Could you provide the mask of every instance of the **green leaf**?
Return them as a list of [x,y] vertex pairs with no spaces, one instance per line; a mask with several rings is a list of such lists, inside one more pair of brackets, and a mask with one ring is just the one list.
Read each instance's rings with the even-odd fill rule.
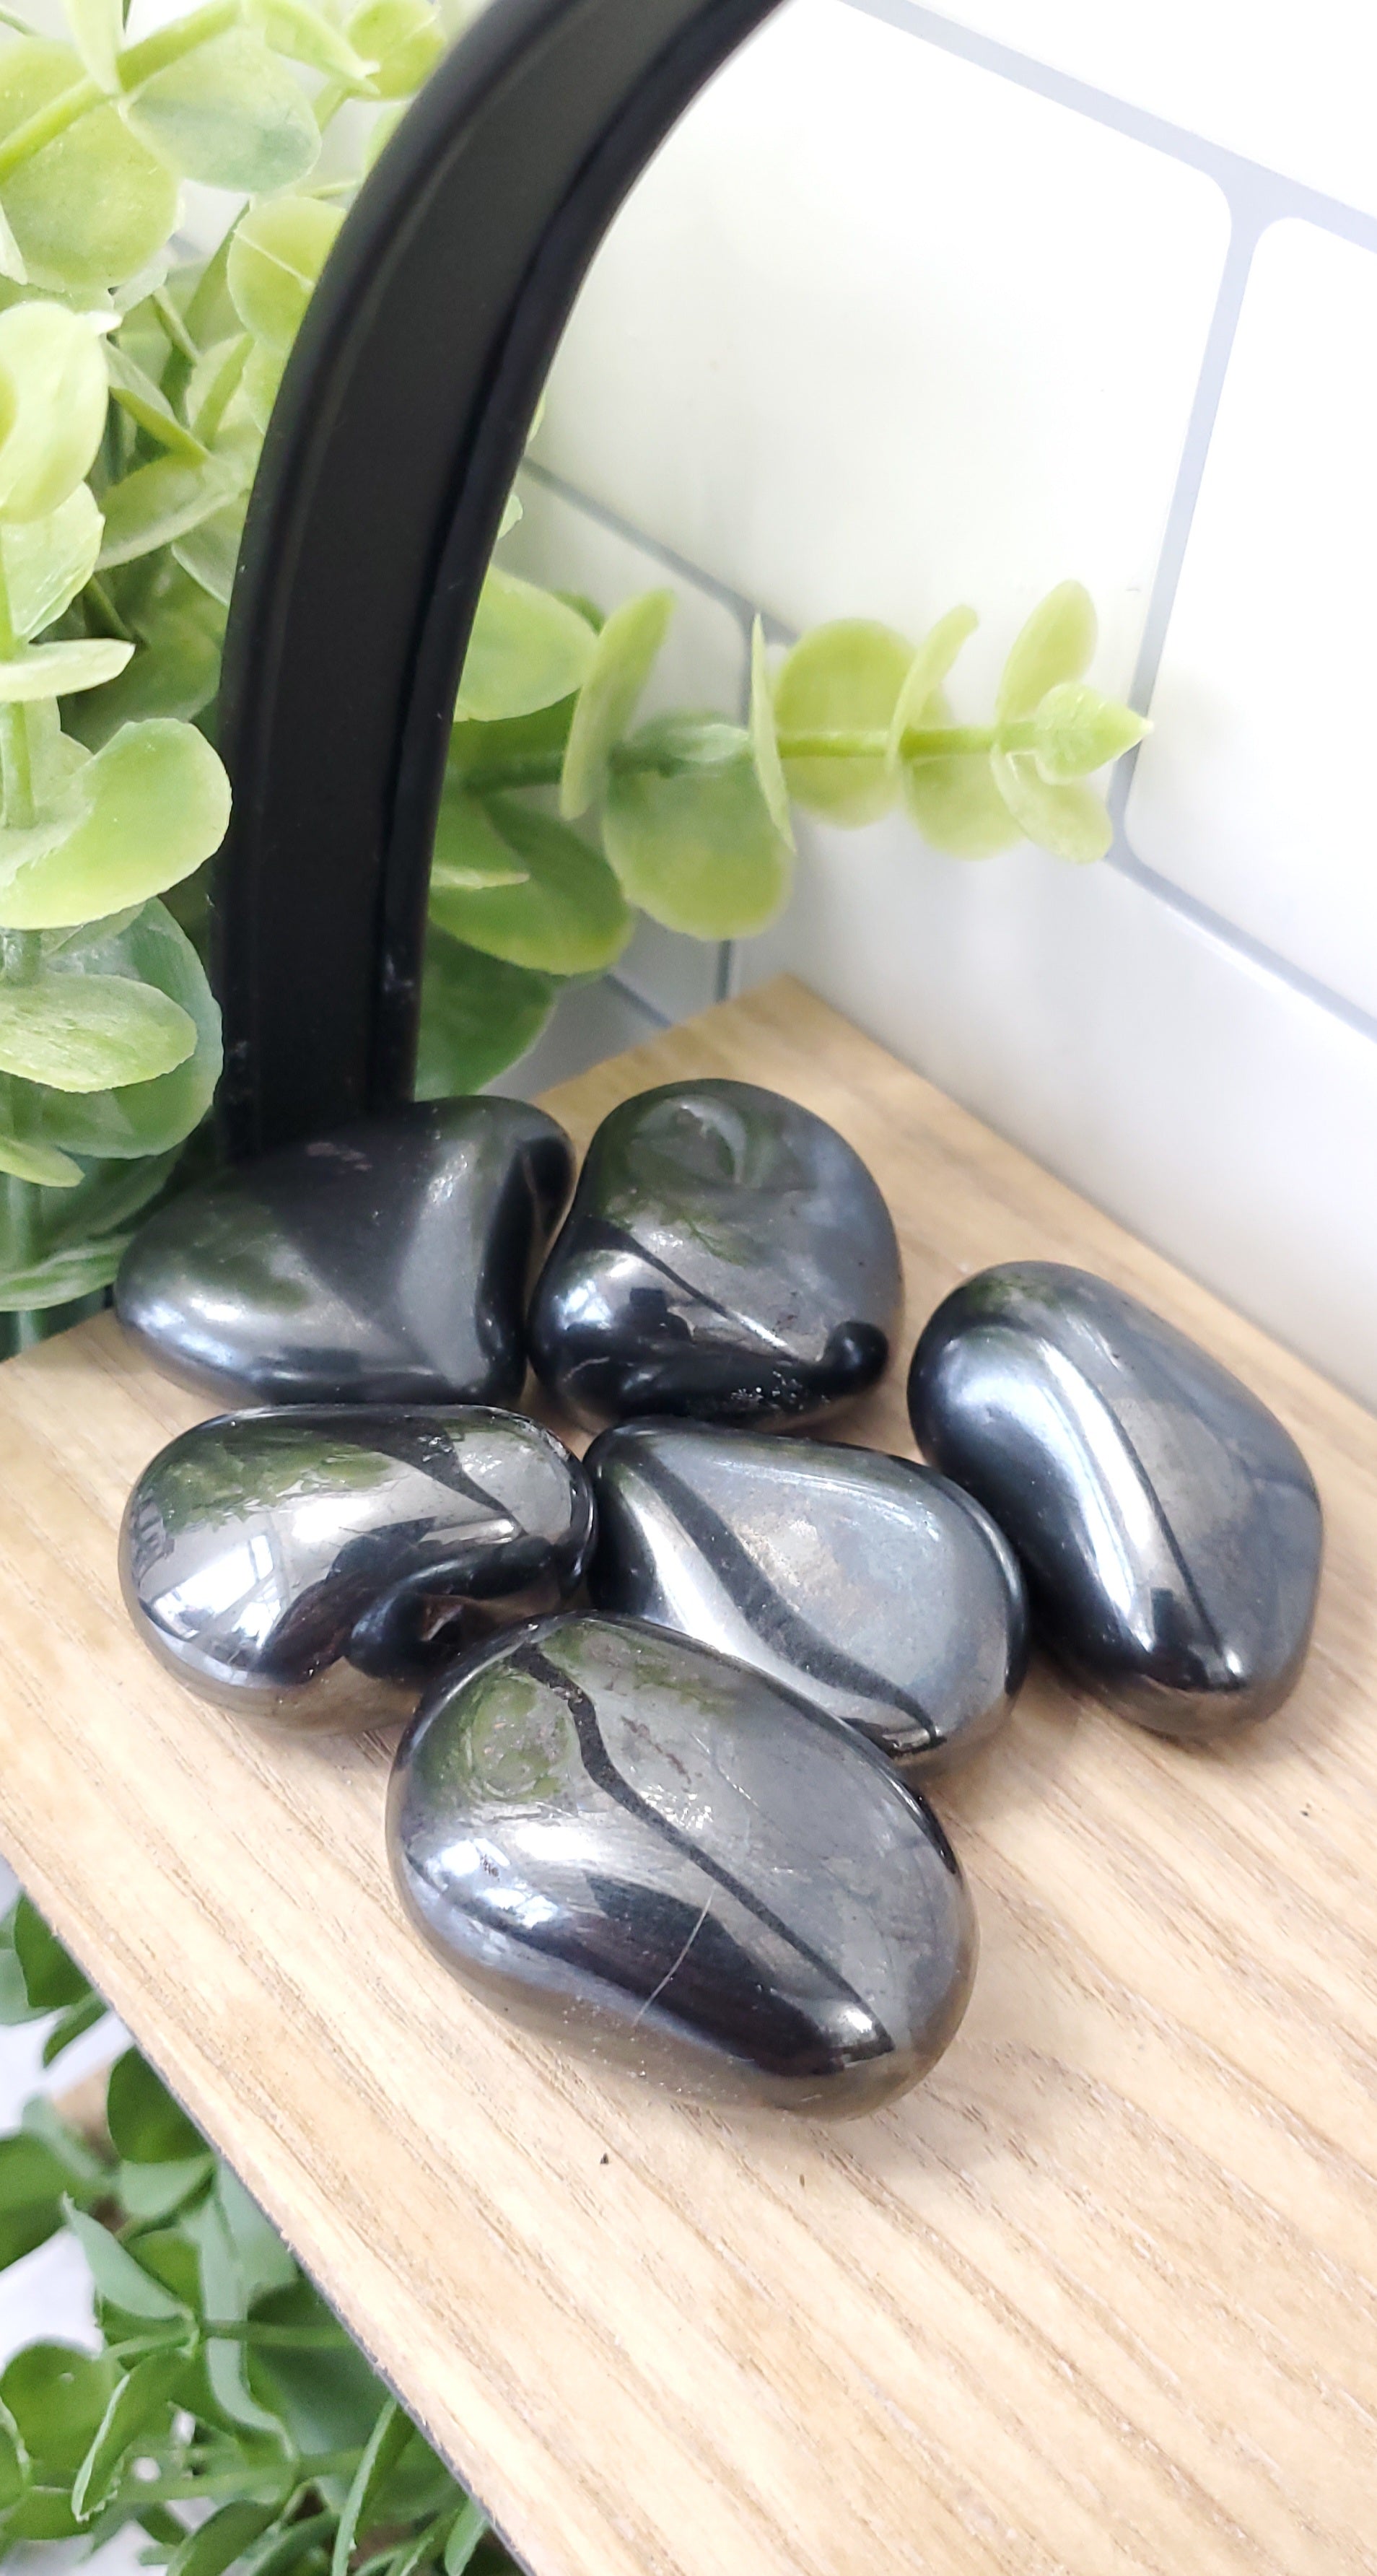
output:
[[442,795],[432,859],[431,892],[469,892],[528,883],[530,870],[521,863],[478,800],[447,780]]
[[151,2224],[170,2218],[209,2182],[215,2170],[214,2156],[205,2149],[198,2155],[164,2163],[129,2164],[121,2167],[118,2178],[117,2195],[130,2220]]
[[568,697],[583,686],[594,660],[599,641],[582,616],[554,595],[495,568],[488,571],[481,593],[456,702],[456,717],[484,722],[525,716]]
[[223,508],[241,487],[238,470],[218,455],[198,464],[167,455],[137,468],[104,494],[105,528],[97,566],[101,571],[130,562],[179,539]]
[[0,2523],[7,2509],[18,2500],[25,2486],[25,2467],[16,2426],[6,2410],[0,2410]]
[[543,783],[547,769],[559,774],[577,700],[571,696],[524,717],[485,724],[460,720],[453,725],[447,757],[448,774],[460,785],[477,778],[479,793],[484,770],[510,771],[510,764],[528,761],[537,765]]
[[66,2049],[104,2018],[106,2007],[102,1999],[93,1993],[63,2012],[45,2039],[42,2051],[42,2063],[45,2068],[51,2066]]
[[271,49],[330,77],[354,86],[367,84],[372,67],[323,12],[307,4],[307,0],[247,0],[246,16]]
[[561,988],[558,980],[480,953],[432,926],[426,940],[416,1092],[421,1099],[467,1095],[482,1088],[526,1052],[546,1024]]
[[26,2487],[25,2492],[3,2520],[4,2543],[57,2541],[77,2537],[82,2529],[71,2511],[68,2489],[36,2483]]
[[44,2141],[22,2130],[0,2138],[0,2213],[7,2214],[44,2202],[59,2203],[70,2188],[72,2178],[65,2164]]
[[792,853],[795,847],[788,790],[779,753],[773,699],[762,623],[758,615],[753,624],[751,651],[750,742],[757,780],[772,824]]
[[80,1165],[59,1150],[40,1141],[23,1139],[0,1132],[0,1171],[41,1186],[66,1189],[78,1186],[83,1177]]
[[63,2120],[46,2095],[38,2094],[26,2100],[21,2113],[21,2127],[24,2133],[37,2139],[68,2173],[69,2187],[78,2199],[90,2198],[102,2184],[109,2170],[106,2160],[92,2152],[80,2135]]
[[610,753],[627,729],[663,642],[675,606],[672,592],[658,589],[623,603],[608,619],[597,638],[592,662],[579,694],[570,730],[560,788],[560,813],[568,821],[587,811],[605,791]]
[[48,974],[27,985],[0,985],[0,1069],[64,1091],[88,1092],[155,1077],[185,1060],[195,1050],[195,1028],[187,1014],[160,992],[125,978]]
[[175,543],[173,550],[176,561],[220,607],[228,609],[245,522],[245,504],[237,500],[214,513]]
[[[441,928],[469,946],[514,964],[561,976],[598,972],[614,962],[627,944],[634,923],[615,875],[604,859],[568,827],[507,797],[486,799],[484,813],[526,872],[525,882],[471,891],[443,883],[431,893],[431,917]],[[447,786],[442,806],[442,820],[448,815],[448,847],[457,854],[464,848],[466,796]]]
[[445,40],[439,16],[424,0],[366,0],[347,22],[347,33],[354,48],[377,65],[370,85],[374,94],[385,99],[408,98],[421,86],[444,52]]
[[1113,761],[1141,740],[1148,729],[1147,721],[1130,708],[1107,699],[1084,683],[1066,682],[1054,686],[1039,703],[1034,720],[1038,731],[1034,755],[1040,776],[1047,784],[1064,784],[1086,776]]
[[[127,974],[162,991],[188,1013],[197,1028],[196,1052],[186,1063],[156,1080],[85,1095],[57,1093],[26,1085],[22,1093],[25,1133],[34,1132],[70,1153],[108,1158],[161,1156],[187,1136],[209,1109],[221,1062],[219,1014],[196,951],[160,902],[145,904],[131,920],[92,924],[71,934],[60,955],[97,973]],[[112,1231],[114,1221],[104,1217],[93,1233]]]
[[205,2141],[139,2051],[130,2048],[112,2066],[107,2086],[106,2119],[113,2146],[122,2158],[133,2163],[162,2164],[174,2159],[198,2156],[205,2152]]
[[903,737],[908,729],[941,722],[943,717],[932,712],[933,704],[962,647],[979,623],[975,612],[967,607],[956,607],[942,618],[919,646],[908,669],[891,718],[887,758],[893,768],[902,760]]
[[[0,197],[12,236],[35,286],[62,294],[93,297],[135,278],[161,251],[177,222],[177,181],[165,162],[128,131],[120,107],[109,103],[89,112],[0,180]],[[27,39],[0,49],[0,140],[83,78],[81,58],[67,45]]]
[[352,2482],[336,2532],[330,2576],[349,2576],[350,2561],[357,2543],[368,2535],[379,2496],[413,2435],[414,2427],[395,2400],[388,2398],[381,2407]]
[[605,846],[625,895],[663,925],[704,939],[748,935],[772,920],[788,895],[792,873],[791,846],[777,830],[761,786],[748,735],[713,718],[664,717],[642,728],[627,748],[639,760],[660,751],[664,766],[613,767],[604,810]]
[[64,0],[65,11],[81,59],[90,75],[107,94],[114,96],[119,90],[118,58],[123,38],[123,20],[121,0]]
[[0,516],[13,524],[46,518],[66,502],[92,465],[104,429],[106,402],[104,355],[90,320],[48,301],[14,303],[0,314]]
[[0,531],[0,545],[11,624],[16,637],[28,641],[60,616],[89,580],[99,553],[103,522],[90,489],[83,481],[52,513]]
[[159,2417],[167,2414],[185,2365],[182,2354],[153,2354],[136,2364],[115,2386],[99,2427],[77,2473],[72,2492],[72,2511],[79,2521],[88,2521],[108,2499],[130,2448]]
[[444,2576],[464,2576],[479,2545],[491,2526],[488,2518],[476,2501],[470,2498],[461,2509],[454,2522],[446,2544],[443,2561]]
[[1048,691],[1056,684],[1080,679],[1094,654],[1098,625],[1092,601],[1082,585],[1071,580],[1056,587],[1032,612],[1015,641],[1004,666],[996,701],[996,718],[999,724],[1032,715]]
[[107,917],[178,883],[219,847],[229,816],[229,785],[219,757],[195,728],[167,718],[124,727],[77,773],[72,793],[73,820],[56,844],[26,858],[24,835],[0,832],[0,923],[13,928],[55,928]]
[[[912,645],[894,630],[870,620],[841,620],[825,624],[806,634],[787,656],[775,682],[775,718],[780,735],[871,732],[887,737],[897,701],[914,658]],[[874,756],[829,754],[783,760],[789,794],[799,803],[837,823],[856,827],[884,815],[894,800],[897,782],[882,751]]]
[[[196,2249],[200,2268],[203,2315],[225,2321],[245,2319],[248,2309],[248,2293],[238,2250],[219,2197],[214,2196],[184,2213],[183,2230]],[[222,2410],[236,2423],[284,2440],[283,2424],[255,2398],[248,2381],[244,2347],[238,2342],[215,2337],[205,2344],[205,2360],[211,2387]]]
[[[129,1238],[126,1234],[107,1242],[66,1250],[20,1269],[0,1273],[0,1314],[39,1311],[67,1304],[104,1288],[113,1282]],[[64,2016],[44,2050],[45,2063],[101,2015],[99,2007],[86,2019],[87,2007],[75,2007],[73,2016]]]
[[[993,779],[988,751],[909,759],[901,765],[903,799],[909,814],[930,846],[952,856],[974,861],[990,857],[1014,845],[1020,833]],[[943,692],[938,688],[918,712],[923,723],[936,728],[951,725],[953,715]]]
[[125,107],[129,125],[188,179],[252,196],[271,195],[293,186],[313,168],[320,149],[319,131],[301,86],[254,33],[240,27],[197,47],[145,81]]
[[[86,2255],[98,2295],[126,2315],[154,2321],[190,2319],[187,2307],[160,2284],[106,2228],[68,2203],[67,2221]],[[0,2395],[6,2394],[0,2382]]]
[[38,2342],[23,2349],[11,2360],[0,2379],[0,2397],[43,2484],[74,2480],[103,2419],[118,2376],[117,2366],[106,2356],[93,2356],[59,2342]]
[[344,218],[339,209],[314,198],[284,195],[250,208],[235,229],[228,254],[227,285],[240,321],[255,338],[284,353],[291,346],[318,278]]
[[[218,433],[240,381],[253,344],[250,334],[237,330],[204,351],[193,370],[186,386],[185,399],[186,414],[199,439],[209,444]],[[230,232],[228,247],[232,248],[236,233]]]
[[160,389],[119,343],[108,339],[105,354],[111,394],[120,407],[159,444],[198,465],[206,460],[207,449],[178,417]]
[[12,1946],[22,1973],[29,2004],[37,2013],[62,2009],[81,2003],[92,1992],[88,1980],[26,1895],[19,1896],[12,1920]]
[[996,787],[1027,838],[1055,855],[1081,865],[1104,857],[1112,843],[1112,827],[1102,801],[1088,788],[1081,784],[1053,785],[1044,782],[1032,753],[995,753],[989,764]]
[[49,1248],[53,1251],[127,1225],[166,1184],[179,1158],[177,1149],[144,1159],[111,1161],[86,1170],[77,1187],[65,1196],[60,1207],[50,1210],[47,1229]]
[[133,656],[133,645],[103,637],[30,646],[20,659],[0,659],[0,704],[31,702],[99,687],[116,677]]
[[222,2576],[276,2521],[281,2510],[280,2503],[259,2504],[238,2500],[223,2505],[176,2549],[168,2562],[166,2576]]
[[[216,695],[225,618],[219,605],[179,562],[165,557],[156,570],[150,598],[139,606],[138,631],[143,648],[114,682],[75,701],[66,712],[70,728],[91,750],[101,749],[124,725],[155,717],[185,720],[197,714]],[[203,530],[178,542],[177,553],[196,544]],[[216,527],[214,519],[204,523],[204,530]]]

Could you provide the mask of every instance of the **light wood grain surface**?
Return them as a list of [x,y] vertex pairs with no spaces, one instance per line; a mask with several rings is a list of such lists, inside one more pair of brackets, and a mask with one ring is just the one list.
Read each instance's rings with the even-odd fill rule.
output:
[[[802,1099],[853,1139],[895,1209],[909,1279],[908,1337],[959,1275],[998,1259],[1039,1254],[1086,1264],[1135,1290],[1225,1358],[1288,1422],[1314,1466],[1328,1513],[1328,1565],[1315,1652],[1293,1704],[1246,1745],[1186,1751],[1136,1732],[1038,1674],[1003,1739],[940,1800],[977,1892],[984,1955],[968,2022],[928,2085],[880,2117],[830,2130],[766,2115],[725,2116],[643,2091],[511,2034],[424,1954],[402,1924],[382,1857],[386,1738],[333,1747],[272,1743],[189,1699],[143,1655],[117,1602],[114,1535],[129,1482],[163,1440],[202,1410],[134,1359],[105,1319],[0,1369],[0,1840],[22,1878],[537,2576],[1345,2576],[1377,2565],[1377,1427],[1365,1413],[788,982],[601,1067],[551,1098],[580,1143],[615,1099],[681,1073],[746,1075]],[[898,1369],[848,1435],[909,1449]]]

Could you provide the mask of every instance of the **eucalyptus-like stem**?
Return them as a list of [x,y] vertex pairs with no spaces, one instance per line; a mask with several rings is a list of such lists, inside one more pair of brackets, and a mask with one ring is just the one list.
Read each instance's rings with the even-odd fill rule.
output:
[[[898,749],[904,763],[963,754],[987,754],[994,750],[1031,749],[1039,738],[1034,720],[1022,720],[997,726],[907,728]],[[460,782],[469,792],[485,795],[511,789],[558,785],[564,758],[557,750],[503,755],[462,772]],[[891,748],[887,730],[780,731],[777,744],[781,760],[884,759]],[[633,741],[614,747],[608,764],[616,774],[670,773],[680,765],[661,744],[640,745]]]

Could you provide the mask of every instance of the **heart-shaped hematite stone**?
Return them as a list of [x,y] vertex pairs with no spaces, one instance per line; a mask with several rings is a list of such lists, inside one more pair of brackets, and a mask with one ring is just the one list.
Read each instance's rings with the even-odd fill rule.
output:
[[553,1120],[523,1103],[490,1097],[409,1104],[236,1167],[185,1193],[145,1224],[126,1253],[115,1288],[119,1317],[166,1372],[226,1400],[272,1403],[512,1403],[525,1376],[523,1308],[531,1277],[568,1192],[573,1164],[568,1138]]
[[1026,1668],[1028,1616],[1014,1552],[980,1506],[947,1479],[913,1462],[861,1449],[706,1426],[660,1422],[621,1425],[602,1434],[584,1459],[597,1504],[597,1545],[588,1583],[596,1607],[675,1630],[747,1662],[853,1725],[913,1779],[946,1770],[982,1746],[1003,1722]]
[[867,2111],[926,2074],[956,2031],[973,1983],[975,1916],[958,1864],[931,1810],[856,1733],[711,1650],[636,1623],[573,1616],[549,1622],[472,1657],[433,1688],[400,1746],[389,1797],[388,1842],[401,1897],[426,1940],[483,1998],[535,2030],[688,2092],[834,2114]]
[[559,1608],[579,1583],[593,1532],[592,1498],[582,1471],[555,1438],[524,1419],[490,1409],[301,1409],[216,1418],[173,1440],[143,1472],[126,1508],[120,1551],[124,1596],[138,1633],[181,1682],[215,1702],[278,1728],[319,1732],[374,1725],[410,1711],[424,1682],[475,1639]]
[[665,1086],[625,1102],[605,1119],[592,1140],[572,1208],[538,1283],[529,1325],[533,1364],[561,1406],[590,1426],[650,1413],[760,1423],[797,1422],[868,1389],[886,1366],[902,1283],[893,1223],[875,1182],[851,1146],[820,1118],[773,1092],[735,1081],[705,1080]]
[[1295,1442],[1266,1407],[1212,1357],[1129,1295],[1090,1274],[1050,1262],[1002,1264],[966,1281],[940,1305],[920,1338],[908,1395],[916,1438],[936,1464],[976,1495],[1003,1528],[1022,1560],[1039,1633],[1074,1675],[1124,1714],[1156,1733],[1202,1739],[1270,1714],[1295,1687],[1309,1642],[1321,1562],[1322,1514],[1312,1477]]

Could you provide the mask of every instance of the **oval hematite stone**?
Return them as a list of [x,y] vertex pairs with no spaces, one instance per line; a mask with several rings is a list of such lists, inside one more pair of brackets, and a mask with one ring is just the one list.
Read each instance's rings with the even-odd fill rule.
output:
[[1157,1733],[1203,1739],[1272,1713],[1295,1686],[1309,1642],[1321,1561],[1323,1519],[1313,1480],[1296,1443],[1263,1404],[1213,1358],[1129,1295],[1086,1272],[1048,1262],[1002,1264],[966,1281],[935,1312],[917,1345],[908,1390],[914,1431],[929,1458],[978,1497],[1006,1532],[1022,1561],[1039,1632],[1073,1674],[1124,1714]]
[[598,1536],[588,1587],[598,1609],[651,1621],[742,1659],[855,1727],[914,1779],[949,1769],[984,1744],[1005,1720],[1026,1668],[1028,1626],[1023,1585],[1014,1552],[980,1506],[946,1478],[909,1460],[852,1447],[704,1426],[660,1422],[621,1425],[602,1434],[584,1458],[596,1500]]
[[573,1179],[570,1142],[554,1121],[523,1103],[490,1097],[409,1104],[236,1167],[183,1194],[140,1229],[124,1258],[114,1292],[119,1317],[167,1373],[224,1399],[265,1403],[511,1403],[519,1397],[525,1377],[524,1306],[529,1284]]
[[410,1712],[425,1681],[476,1639],[559,1608],[580,1581],[594,1526],[590,1491],[580,1468],[553,1436],[517,1416],[487,1410],[301,1409],[214,1418],[172,1441],[144,1471],[127,1505],[119,1548],[125,1603],[143,1640],[183,1683],[219,1704],[282,1729],[321,1731],[371,1726]]
[[660,1087],[624,1103],[605,1119],[592,1140],[572,1207],[538,1284],[529,1321],[532,1359],[561,1406],[589,1425],[653,1413],[758,1423],[795,1422],[871,1387],[886,1365],[900,1297],[901,1267],[895,1231],[877,1186],[849,1143],[812,1113],[770,1091],[734,1081],[707,1080]]
[[869,2110],[918,2081],[953,2037],[969,1997],[977,1948],[973,1908],[957,1862],[929,1808],[858,1735],[739,1664],[642,1624],[567,1616],[508,1640],[444,1677],[428,1696],[399,1748],[388,1803],[388,1844],[401,1898],[426,1940],[483,1998],[529,2027],[683,2091],[837,2115]]

